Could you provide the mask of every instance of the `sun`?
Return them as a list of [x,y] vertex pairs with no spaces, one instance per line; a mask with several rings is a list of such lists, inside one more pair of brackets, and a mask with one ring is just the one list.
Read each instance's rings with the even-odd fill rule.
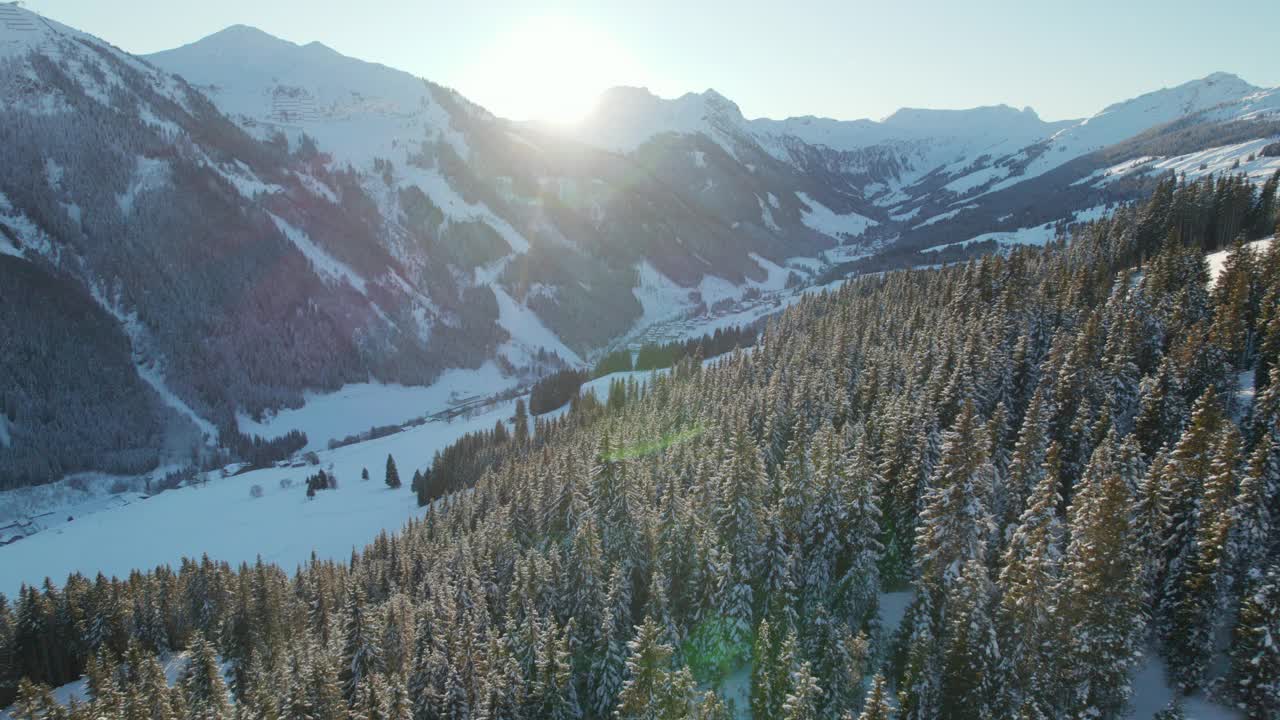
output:
[[637,74],[625,51],[605,33],[575,18],[558,16],[542,16],[525,20],[497,38],[491,53],[482,59],[480,69],[491,107],[496,113],[518,120],[530,120],[565,125],[576,124],[589,114],[603,91],[613,86],[635,82]]

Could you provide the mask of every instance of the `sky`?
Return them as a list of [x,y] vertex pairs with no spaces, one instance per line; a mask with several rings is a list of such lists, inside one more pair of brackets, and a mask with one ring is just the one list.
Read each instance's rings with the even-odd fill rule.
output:
[[1077,0],[1051,3],[1040,0],[789,0],[661,0],[534,3],[485,0],[362,0],[358,3],[326,0],[26,0],[27,8],[105,39],[127,51],[143,54],[187,44],[234,24],[247,24],[296,43],[319,41],[347,55],[381,63],[451,86],[496,114],[513,119],[574,120],[587,112],[600,92],[615,85],[642,86],[665,98],[712,88],[736,102],[748,118],[814,115],[840,119],[881,118],[902,107],[961,108],[998,104],[1033,107],[1045,120],[1087,117],[1111,103],[1225,70],[1259,86],[1280,86],[1280,64],[1274,60],[1280,5],[1276,0]]

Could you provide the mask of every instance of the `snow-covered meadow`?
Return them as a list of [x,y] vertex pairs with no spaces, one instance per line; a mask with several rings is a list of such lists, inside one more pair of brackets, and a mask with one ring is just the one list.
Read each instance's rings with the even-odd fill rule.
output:
[[[172,490],[123,506],[106,508],[0,547],[0,592],[13,598],[22,583],[39,584],[48,576],[60,584],[70,572],[124,576],[134,569],[147,569],[206,554],[213,559],[232,563],[251,562],[258,557],[289,569],[305,561],[314,553],[320,558],[346,559],[354,548],[361,549],[383,530],[395,530],[422,513],[407,483],[414,470],[428,466],[434,453],[468,432],[490,428],[514,414],[514,401],[505,401],[469,418],[427,423],[393,435],[332,450],[318,450],[319,466],[268,468],[224,478],[213,472],[206,484]],[[338,477],[338,488],[306,498],[305,478],[320,469],[331,470]],[[394,456],[405,487],[392,491],[383,482],[387,455]],[[342,399],[319,400],[315,407],[326,408]],[[254,486],[262,489],[262,498],[250,497]],[[360,474],[367,467],[371,480],[362,483]],[[415,414],[422,414],[422,404],[411,402]]]

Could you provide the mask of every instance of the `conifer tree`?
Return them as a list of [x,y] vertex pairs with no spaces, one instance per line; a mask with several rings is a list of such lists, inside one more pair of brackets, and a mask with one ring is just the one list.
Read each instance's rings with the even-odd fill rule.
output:
[[1000,707],[1010,712],[1028,702],[1038,705],[1054,695],[1053,688],[1061,628],[1058,622],[1058,592],[1061,574],[1063,532],[1057,509],[1060,503],[1057,479],[1044,472],[1032,493],[1020,521],[1012,533],[1002,560],[1000,575],[1001,596],[997,624],[1002,654],[1002,675]]
[[342,688],[343,696],[349,703],[354,703],[362,680],[385,670],[375,622],[366,603],[363,591],[357,584],[348,589],[345,611],[345,621],[341,662],[338,678]]
[[756,633],[751,669],[750,707],[753,717],[775,717],[780,713],[783,696],[776,682],[782,674],[777,670],[778,658],[778,650],[769,621],[766,619],[761,621]]
[[628,644],[630,655],[626,662],[626,679],[619,694],[616,715],[620,720],[676,720],[687,717],[691,710],[691,685],[671,669],[673,648],[659,641],[660,627],[650,618],[646,617],[636,631],[636,636]]
[[978,422],[972,402],[966,402],[946,438],[941,459],[921,513],[915,553],[919,563],[921,583],[932,592],[939,593],[958,577],[965,563],[970,560],[984,561],[986,541],[992,524],[983,500],[990,481],[990,468],[978,438]]
[[190,650],[191,656],[181,681],[182,690],[190,717],[199,720],[220,720],[232,718],[232,711],[227,694],[227,688],[213,646],[202,638],[198,636],[193,642]]
[[1184,690],[1189,692],[1203,687],[1209,662],[1213,653],[1217,626],[1221,618],[1219,610],[1224,592],[1224,560],[1233,519],[1231,504],[1241,459],[1240,436],[1234,425],[1228,423],[1218,442],[1195,514],[1196,537],[1188,559],[1181,567],[1181,572],[1172,578],[1170,615],[1176,631],[1169,636],[1169,659],[1171,674]]
[[809,663],[803,661],[791,675],[791,689],[784,700],[782,710],[782,717],[786,720],[819,720],[818,704],[823,692],[810,668]]
[[15,700],[9,716],[14,720],[67,720],[68,716],[65,710],[55,699],[47,686],[33,684],[29,679],[23,677],[18,681]]
[[1039,484],[1044,474],[1044,461],[1047,445],[1045,414],[1045,403],[1042,392],[1037,388],[1027,409],[1006,474],[1006,481],[997,495],[997,519],[1006,533],[1011,532],[1022,514],[1028,498]]
[[401,486],[401,482],[395,462],[392,456],[389,453],[386,465],[385,484],[392,489],[397,489]]
[[1211,388],[1195,403],[1189,425],[1161,468],[1162,503],[1167,516],[1165,533],[1161,540],[1163,558],[1161,564],[1165,570],[1161,610],[1167,612],[1182,590],[1179,584],[1193,558],[1200,514],[1197,510],[1202,483],[1210,474],[1210,466],[1214,453],[1214,443],[1223,422],[1222,412],[1215,391]]
[[942,672],[941,693],[942,717],[979,720],[993,716],[998,686],[997,677],[1000,655],[991,608],[994,589],[981,559],[973,558],[967,561],[958,580],[953,586],[947,598],[945,649]]
[[1246,712],[1249,720],[1262,720],[1280,715],[1280,564],[1273,563],[1263,571],[1256,571],[1245,586],[1230,652],[1232,664],[1233,691],[1240,708]]
[[849,627],[843,620],[833,618],[825,608],[820,606],[808,632],[812,635],[810,656],[812,672],[826,690],[816,702],[819,718],[838,718],[847,711],[855,711],[862,699],[862,680],[865,673],[869,649],[865,633],[854,636]]
[[1128,701],[1132,670],[1140,654],[1144,617],[1139,540],[1132,532],[1132,486],[1141,471],[1141,452],[1133,435],[1119,442],[1114,433],[1108,435],[1094,452],[1069,511],[1070,541],[1065,557],[1061,614],[1067,624],[1065,657],[1059,672],[1069,684],[1060,705],[1076,715],[1120,716]]
[[883,674],[878,673],[873,677],[871,686],[867,693],[862,711],[857,720],[893,720],[894,715],[889,692],[886,686],[886,680]]
[[1232,502],[1230,535],[1225,557],[1229,567],[1229,579],[1242,582],[1252,570],[1262,567],[1264,560],[1272,549],[1272,539],[1277,531],[1275,509],[1280,509],[1280,455],[1273,439],[1274,433],[1266,433],[1258,442],[1241,477],[1236,495]]
[[916,601],[909,610],[909,632],[905,639],[906,645],[905,667],[902,680],[899,684],[899,706],[901,720],[936,720],[942,709],[941,689],[942,681],[941,641],[935,629],[935,622],[930,593],[925,592],[917,595]]

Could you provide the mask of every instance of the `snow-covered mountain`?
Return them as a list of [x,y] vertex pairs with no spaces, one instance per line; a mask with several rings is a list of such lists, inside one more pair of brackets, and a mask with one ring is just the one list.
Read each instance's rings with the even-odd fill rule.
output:
[[[1085,219],[1144,192],[1161,170],[1235,166],[1260,179],[1273,167],[1262,150],[1280,135],[1277,94],[1221,73],[1111,106],[1083,121],[1044,122],[1031,109],[901,110],[882,120],[746,119],[733,101],[711,90],[665,101],[638,87],[609,90],[593,115],[576,128],[554,128],[499,119],[453,90],[395,69],[346,57],[318,43],[298,45],[240,25],[177,49],[141,58],[8,3],[0,6],[0,282],[28,300],[0,305],[0,332],[22,341],[0,348],[0,439],[20,485],[92,467],[131,471],[155,464],[158,448],[244,444],[237,431],[311,393],[372,381],[424,384],[451,368],[486,367],[515,381],[564,363],[588,363],[595,352],[678,317],[684,321],[815,276],[954,259],[1007,242],[1043,241],[1064,221]],[[118,435],[97,433],[96,417],[123,413]],[[57,360],[34,368],[24,358],[51,349]]]
[[[865,239],[912,249],[965,240],[996,232],[1010,236],[1082,217],[1134,196],[1130,190],[1078,182],[1085,176],[1125,160],[1164,159],[1147,170],[1177,168],[1202,151],[1247,161],[1245,151],[1232,156],[1226,141],[1274,139],[1280,108],[1280,90],[1257,88],[1235,76],[1219,73],[1111,105],[1082,120],[1043,122],[1031,108],[1019,110],[1004,105],[963,110],[901,109],[881,121],[796,117],[783,120],[745,119],[734,103],[712,90],[666,101],[640,88],[617,88],[604,94],[597,110],[580,125],[563,131],[596,146],[622,153],[641,154],[656,139],[695,135],[710,138],[731,153],[754,147],[804,174],[820,176],[861,203],[861,211],[880,223]],[[1048,199],[1046,189],[1056,185],[1105,190],[1087,195],[1076,191],[1063,198]],[[1160,155],[1136,156],[1138,143],[1160,148]],[[1065,166],[1071,167],[1045,184],[1032,182]],[[1034,212],[1022,213],[1029,197],[1040,201]],[[1258,176],[1270,165],[1255,162]]]
[[[743,288],[763,282],[793,256],[810,256],[844,241],[841,231],[872,226],[876,221],[858,215],[849,200],[756,149],[757,160],[740,156],[729,142],[703,150],[707,127],[691,114],[683,126],[678,106],[661,122],[685,129],[683,142],[620,158],[615,148],[496,118],[454,91],[394,69],[347,58],[319,44],[297,45],[247,27],[233,27],[195,43],[146,58],[199,87],[217,107],[262,141],[312,142],[336,164],[355,168],[388,224],[387,236],[395,255],[410,267],[442,260],[441,245],[462,281],[494,289],[502,312],[500,322],[513,338],[501,351],[516,362],[544,347],[573,362],[634,327],[643,318],[644,290],[637,285],[640,272],[652,270],[685,291],[677,306],[692,308],[715,287]],[[645,112],[626,109],[624,99],[612,126],[622,143],[629,118],[644,122]],[[730,102],[710,94],[700,98],[741,119]],[[615,292],[621,286],[637,289],[636,294]]]

